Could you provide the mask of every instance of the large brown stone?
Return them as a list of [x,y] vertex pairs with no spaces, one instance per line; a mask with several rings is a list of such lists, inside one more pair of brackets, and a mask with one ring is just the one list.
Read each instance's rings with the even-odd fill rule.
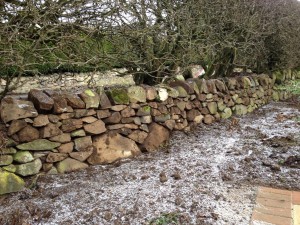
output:
[[217,91],[214,80],[208,80],[206,81],[208,92],[211,93],[217,93]]
[[127,118],[130,117],[135,116],[135,110],[130,107],[126,107],[125,109],[121,111],[121,115],[123,118]]
[[18,100],[8,97],[10,98],[5,98],[2,100],[0,110],[1,114],[1,118],[4,123],[7,123],[13,120],[16,120],[24,118],[30,118],[38,116],[38,114],[32,103],[33,102],[28,101]]
[[54,123],[58,123],[61,119],[59,116],[50,114],[49,116],[48,114],[48,118],[50,122]]
[[106,109],[111,107],[112,106],[110,101],[108,97],[105,93],[102,93],[100,97],[100,106],[102,109]]
[[102,120],[98,120],[90,124],[84,125],[84,130],[88,133],[94,135],[103,133],[107,130],[105,126],[105,124]]
[[148,135],[149,134],[143,131],[137,130],[135,131],[133,131],[129,136],[128,134],[128,138],[129,138],[133,140],[138,143],[142,144]]
[[215,81],[214,79],[215,85],[218,91],[223,92],[227,91],[226,90],[226,87],[223,81],[221,80],[216,79]]
[[57,148],[60,153],[68,153],[72,152],[74,147],[74,143],[72,142],[67,143],[63,144]]
[[116,124],[120,122],[122,118],[121,114],[118,112],[113,112],[109,118],[104,119],[105,124]]
[[170,84],[171,87],[180,87],[184,88],[184,89],[187,93],[188,94],[193,94],[194,92],[194,90],[187,82],[183,81],[178,81],[180,80],[172,82]]
[[89,167],[88,164],[84,163],[74,159],[70,158],[67,158],[57,164],[57,171],[60,173],[66,173],[75,171],[87,168]]
[[28,94],[28,99],[33,102],[34,105],[37,110],[42,111],[49,111],[53,108],[54,102],[52,98],[51,98],[46,94],[43,91],[35,89],[31,89]]
[[156,150],[163,144],[169,140],[170,134],[169,130],[162,126],[155,123],[152,123],[149,128],[149,134],[147,138],[145,140],[143,144],[143,146],[148,152],[152,152]]
[[207,124],[212,124],[215,120],[215,118],[211,115],[207,114],[209,115],[205,115],[204,118],[204,123]]
[[34,118],[33,125],[35,127],[42,127],[47,125],[48,123],[49,125],[49,120],[47,115],[39,115],[38,117]]
[[67,94],[66,96],[65,94],[66,101],[67,99],[67,104],[73,108],[74,109],[85,109],[85,103],[83,102],[79,96],[75,95]]
[[89,147],[93,145],[92,142],[91,136],[88,136],[84,137],[78,138],[74,140],[75,144],[75,149],[78,151],[83,151],[87,149]]
[[82,128],[83,124],[82,120],[80,119],[66,119],[68,120],[63,120],[62,123],[61,129],[62,131],[67,133],[70,132],[74,131],[78,129]]
[[97,118],[96,118],[92,116],[90,116],[82,118],[82,121],[85,123],[89,123],[89,124],[94,122],[97,121]]
[[166,122],[165,120],[165,125],[169,130],[173,130],[176,124],[175,120],[167,120]]
[[69,153],[69,156],[72,158],[82,162],[86,161],[88,158],[89,157],[90,157],[94,150],[94,146],[91,146],[89,147],[83,151],[77,152],[73,152]]
[[8,129],[8,135],[10,136],[16,133],[28,125],[27,124],[24,120],[13,120],[9,128]]
[[201,115],[200,111],[195,109],[193,109],[187,112],[187,120],[191,122],[192,121],[194,121],[197,116]]
[[40,135],[38,130],[29,125],[28,125],[20,131],[18,133],[18,137],[20,142],[29,142],[39,139],[39,135]]
[[52,98],[54,102],[53,109],[53,113],[56,114],[60,114],[66,112],[68,112],[68,106],[67,101],[64,97],[59,95],[56,95],[52,97]]
[[67,143],[71,141],[71,135],[68,133],[62,133],[62,134],[55,136],[51,137],[50,140],[51,141],[62,143]]
[[50,123],[46,126],[41,128],[40,132],[41,138],[47,138],[56,136],[61,134],[62,132],[59,128],[57,124]]
[[155,99],[157,96],[157,92],[155,88],[151,86],[146,85],[142,85],[142,86],[145,90],[146,92],[146,99],[151,101]]
[[88,158],[88,162],[93,165],[100,164],[112,163],[120,159],[125,158],[136,156],[136,155],[140,154],[140,150],[134,141],[130,139],[126,138],[119,134],[114,134],[110,133],[112,134],[105,134],[98,136],[93,139],[93,145],[94,145],[96,149],[90,157]]
[[67,158],[68,156],[68,154],[64,153],[56,153],[50,152],[52,153],[49,153],[46,159],[46,162],[51,163],[58,162],[63,160]]
[[110,114],[109,110],[97,110],[97,115],[98,119],[101,119],[106,118],[111,116],[111,112]]

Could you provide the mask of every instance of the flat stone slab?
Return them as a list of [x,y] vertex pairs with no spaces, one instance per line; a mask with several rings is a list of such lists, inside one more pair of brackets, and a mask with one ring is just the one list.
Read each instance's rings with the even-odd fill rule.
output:
[[14,120],[25,118],[29,118],[36,117],[39,115],[34,107],[32,102],[28,101],[21,100],[17,100],[12,98],[6,98],[2,100],[0,109],[1,113],[1,118],[5,124],[13,120]]
[[264,224],[273,225],[300,225],[300,192],[284,190],[265,187],[259,187],[257,193],[256,204],[254,208],[250,225],[260,225]]

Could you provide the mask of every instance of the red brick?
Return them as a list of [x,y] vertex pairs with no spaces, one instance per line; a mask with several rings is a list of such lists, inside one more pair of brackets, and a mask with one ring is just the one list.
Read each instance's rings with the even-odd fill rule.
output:
[[253,215],[252,216],[252,221],[260,221],[265,222],[276,225],[293,225],[293,222],[291,218],[277,216],[273,215],[265,214],[254,211]]

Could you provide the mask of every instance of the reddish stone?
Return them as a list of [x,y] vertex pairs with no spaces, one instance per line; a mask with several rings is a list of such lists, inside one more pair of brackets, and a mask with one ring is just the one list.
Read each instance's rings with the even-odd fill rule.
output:
[[109,110],[97,110],[97,115],[98,119],[101,119],[106,118],[111,116],[111,112],[110,114]]
[[111,107],[112,105],[109,99],[105,93],[102,93],[100,99],[100,106],[102,109],[106,109]]
[[42,110],[49,111],[53,108],[54,102],[52,98],[51,98],[46,94],[43,91],[35,89],[31,89],[28,94],[28,99],[32,101],[36,109],[40,110],[38,111],[44,111]]
[[135,110],[130,107],[126,107],[125,109],[121,111],[122,118],[123,117],[127,118],[130,117],[135,116]]
[[51,163],[58,162],[63,160],[67,158],[68,156],[68,154],[64,153],[56,153],[50,152],[52,153],[49,153],[46,159],[46,162]]
[[29,142],[39,139],[39,131],[35,128],[31,127],[33,126],[28,125],[20,131],[18,133],[18,138],[20,142]]
[[68,142],[70,143],[63,144],[57,148],[60,153],[68,153],[72,152],[74,147],[74,143],[72,142]]
[[191,122],[191,121],[195,121],[193,120],[198,116],[202,114],[198,111],[199,110],[193,109],[187,112],[187,120]]
[[94,135],[103,133],[107,130],[105,126],[105,125],[102,120],[98,120],[90,124],[84,125],[84,129],[87,133],[92,134]]
[[83,151],[77,152],[73,152],[69,153],[69,156],[72,158],[82,162],[86,161],[88,158],[89,157],[90,157],[94,150],[94,148],[95,147],[91,146],[89,147]]
[[52,98],[54,102],[53,109],[54,114],[60,114],[66,112],[68,112],[68,106],[67,101],[63,96],[55,95],[57,96],[53,96]]
[[122,118],[121,114],[119,112],[115,112],[108,118],[107,118],[104,120],[105,124],[116,124],[120,122]]
[[61,134],[62,132],[56,124],[49,123],[48,125],[42,128],[41,128],[40,132],[41,138],[47,138],[56,136]]
[[63,120],[62,123],[61,130],[66,133],[68,133],[76,130],[82,128],[83,124],[82,120],[80,119],[69,119],[67,120]]
[[71,141],[71,135],[68,133],[64,133],[59,135],[51,137],[50,140],[51,141],[62,143],[67,143]]
[[133,140],[138,143],[142,144],[148,135],[149,134],[143,131],[137,130],[135,131],[133,131],[129,136],[128,134],[128,138],[129,138]]
[[207,114],[209,115],[205,115],[204,118],[204,123],[207,124],[212,124],[215,120],[215,118],[211,115]]
[[169,130],[162,126],[155,123],[152,123],[149,128],[149,134],[145,140],[143,144],[143,146],[148,152],[152,152],[156,150],[163,144],[167,141],[169,140],[170,134]]
[[68,105],[72,107],[74,109],[85,109],[85,104],[78,95],[74,95],[68,94],[69,95],[65,95],[66,100]]
[[8,129],[8,135],[10,136],[16,133],[28,125],[27,124],[24,120],[13,120],[9,128]]
[[194,92],[194,90],[187,82],[183,81],[175,81],[173,82],[172,82],[169,84],[171,87],[175,87],[179,86],[185,89],[185,91],[189,94],[193,94]]
[[50,123],[47,115],[38,115],[38,117],[34,118],[33,125],[35,127],[41,127],[45,126]]
[[48,118],[51,123],[58,123],[60,121],[60,117],[59,116],[50,114],[49,116],[48,114]]

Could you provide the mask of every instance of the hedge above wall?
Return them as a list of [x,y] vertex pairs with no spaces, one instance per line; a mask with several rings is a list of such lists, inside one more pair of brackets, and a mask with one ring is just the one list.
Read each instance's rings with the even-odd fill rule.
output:
[[210,124],[221,119],[228,119],[232,114],[243,115],[250,112],[272,100],[286,99],[290,95],[285,91],[279,91],[274,88],[276,77],[271,78],[267,75],[254,75],[217,80],[191,79],[184,81],[175,81],[166,86],[132,86],[128,88],[116,88],[105,91],[101,88],[94,90],[88,89],[79,94],[69,93],[61,93],[50,90],[30,90],[27,99],[19,99],[11,97],[7,97],[2,100],[0,109],[1,117],[7,128],[0,152],[0,194],[17,191],[23,188],[24,182],[22,178],[40,173],[54,174],[69,172],[86,168],[92,165],[112,163],[123,158],[133,157],[145,152],[153,152],[169,140],[172,130],[190,130],[192,126],[201,123]]

